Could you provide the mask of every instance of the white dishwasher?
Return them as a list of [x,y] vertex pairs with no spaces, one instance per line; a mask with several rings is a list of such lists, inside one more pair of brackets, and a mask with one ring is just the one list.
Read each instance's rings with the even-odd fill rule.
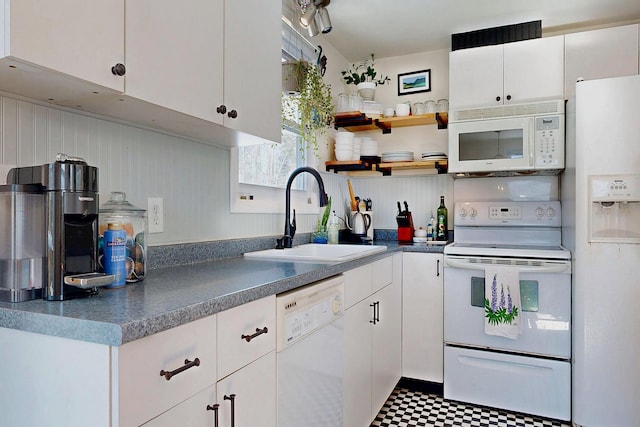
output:
[[278,407],[277,417],[279,427],[343,427],[343,395],[344,333],[343,310],[344,278],[340,275],[301,288],[277,295],[277,385]]

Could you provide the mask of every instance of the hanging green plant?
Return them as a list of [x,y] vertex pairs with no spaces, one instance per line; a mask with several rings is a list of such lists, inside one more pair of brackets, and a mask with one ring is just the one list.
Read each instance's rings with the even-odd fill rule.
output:
[[302,139],[308,147],[312,148],[315,154],[318,155],[318,135],[325,135],[333,120],[334,112],[333,99],[331,93],[331,87],[325,83],[317,67],[303,60],[295,62],[283,64],[283,73],[284,85],[291,88],[283,90],[282,99],[282,118],[283,126],[290,126],[299,129]]

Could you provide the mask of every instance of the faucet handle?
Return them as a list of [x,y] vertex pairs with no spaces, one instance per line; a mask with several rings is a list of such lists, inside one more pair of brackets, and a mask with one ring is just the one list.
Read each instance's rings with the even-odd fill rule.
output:
[[293,209],[293,216],[292,221],[290,225],[290,238],[293,239],[294,235],[295,237],[296,227],[296,218],[295,209]]
[[280,249],[291,248],[292,246],[292,237],[287,235],[285,235],[280,238],[276,239],[277,243],[275,249]]

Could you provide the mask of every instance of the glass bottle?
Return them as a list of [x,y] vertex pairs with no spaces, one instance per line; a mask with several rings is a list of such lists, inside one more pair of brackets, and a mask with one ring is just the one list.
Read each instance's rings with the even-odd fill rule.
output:
[[433,241],[434,239],[434,228],[436,223],[434,218],[433,211],[431,211],[431,215],[428,223],[427,230],[427,240],[429,241]]
[[448,212],[444,200],[444,196],[440,196],[440,205],[437,210],[437,221],[436,240],[441,241],[448,241],[448,229],[447,224]]
[[333,211],[329,219],[328,228],[328,244],[339,244],[339,222],[337,217],[335,211]]

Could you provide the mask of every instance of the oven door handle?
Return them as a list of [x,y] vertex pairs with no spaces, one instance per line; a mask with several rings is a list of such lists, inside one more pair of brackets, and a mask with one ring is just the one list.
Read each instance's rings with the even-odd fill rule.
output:
[[[567,272],[568,266],[566,263],[558,263],[560,264],[555,264],[540,266],[514,266],[504,265],[502,266],[516,268],[522,273],[563,273]],[[462,260],[449,258],[445,258],[445,264],[447,267],[471,270],[477,270],[484,271],[486,266],[493,265],[501,265],[499,264],[483,264],[469,263]]]

